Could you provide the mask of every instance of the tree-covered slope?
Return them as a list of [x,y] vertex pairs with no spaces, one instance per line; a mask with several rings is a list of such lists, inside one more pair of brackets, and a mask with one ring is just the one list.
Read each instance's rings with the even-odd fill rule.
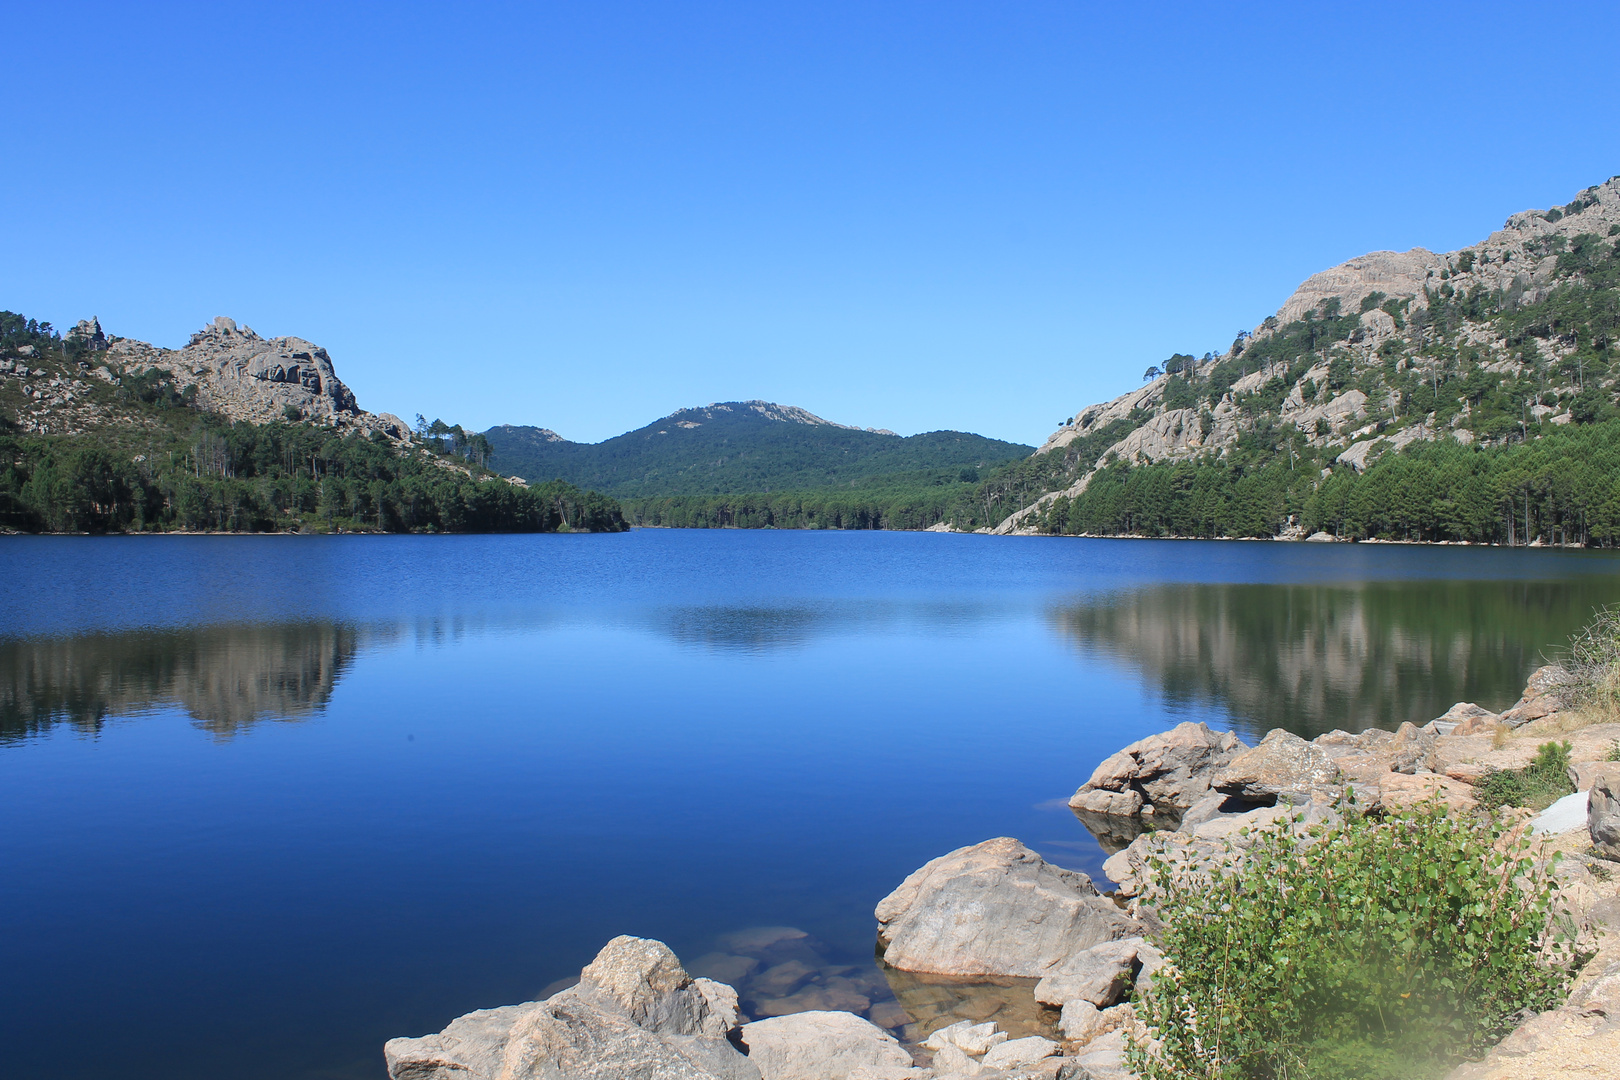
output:
[[[199,404],[199,398],[259,408],[246,377],[271,384],[271,391],[290,397],[282,382],[255,376],[214,375],[203,394],[174,366],[148,366],[128,360],[132,352],[99,336],[72,332],[65,340],[48,325],[0,311],[0,530],[75,532],[198,530],[223,531],[618,531],[627,527],[616,501],[560,482],[528,487],[507,482],[477,464],[465,447],[419,439],[356,408],[306,419],[298,404],[285,403],[277,420],[245,419]],[[143,345],[137,355],[164,363],[171,354]]]
[[803,492],[856,487],[881,479],[917,486],[935,486],[940,473],[955,485],[977,483],[979,472],[1028,455],[1033,448],[962,432],[938,431],[908,437],[833,424],[800,409],[755,401],[722,403],[680,411],[637,430],[594,444],[571,443],[542,428],[500,426],[483,433],[491,449],[490,466],[503,473],[533,480],[561,479],[623,498]]
[[957,526],[1000,531],[1211,536],[1297,536],[1320,529],[1347,538],[1613,544],[1620,539],[1620,474],[1617,378],[1620,374],[1620,182],[1619,178],[1585,191],[1563,207],[1517,214],[1484,242],[1453,253],[1375,252],[1309,278],[1279,310],[1221,354],[1177,355],[1147,371],[1145,387],[1076,413],[1030,458],[993,473],[950,517]]

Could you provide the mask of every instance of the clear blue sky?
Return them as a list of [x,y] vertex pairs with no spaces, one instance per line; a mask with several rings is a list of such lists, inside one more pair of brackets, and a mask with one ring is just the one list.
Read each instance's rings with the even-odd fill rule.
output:
[[952,427],[1036,443],[1079,406],[1123,392],[1172,352],[1217,349],[1275,309],[1303,276],[1370,249],[1455,249],[1483,238],[1513,211],[1556,204],[1620,171],[1620,121],[1606,46],[1620,39],[1620,9],[1611,4],[1084,5],[1073,3],[598,3],[563,4],[8,4],[0,197],[8,241],[0,269],[0,306],[63,325],[96,313],[109,332],[175,346],[215,314],[324,344],[364,407],[473,425],[532,422],[584,441],[607,437],[688,405],[753,396],[802,406],[841,422],[913,432]]

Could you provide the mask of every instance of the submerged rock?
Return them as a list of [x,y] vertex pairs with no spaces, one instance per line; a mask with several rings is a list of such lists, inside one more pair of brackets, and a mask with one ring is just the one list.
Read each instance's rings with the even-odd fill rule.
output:
[[951,975],[1004,975],[1040,977],[1072,955],[1106,941],[1141,935],[1141,925],[1099,894],[1087,875],[1051,865],[1016,839],[1003,837],[959,849],[925,864],[878,904],[876,914],[886,964],[903,970]]
[[395,1080],[595,1080],[604,1077],[655,1077],[673,1080],[760,1080],[760,1070],[729,1041],[738,1025],[736,993],[729,987],[706,979],[693,979],[663,942],[624,936],[611,941],[582,972],[580,983],[543,1001],[473,1012],[455,1020],[441,1033],[417,1038],[395,1038],[384,1045],[388,1075]]

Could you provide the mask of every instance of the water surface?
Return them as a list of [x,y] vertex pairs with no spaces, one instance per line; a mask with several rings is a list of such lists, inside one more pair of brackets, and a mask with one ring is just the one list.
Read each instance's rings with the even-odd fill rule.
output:
[[1062,803],[1103,755],[1184,718],[1236,729],[1248,740],[1276,725],[1305,733],[1430,719],[1458,699],[1504,708],[1532,670],[1601,604],[1620,601],[1620,559],[1591,553],[847,533],[641,531],[619,536],[0,538],[0,779],[9,827],[0,834],[0,1006],[17,1075],[290,1078],[380,1077],[383,1040],[438,1029],[462,1011],[536,997],[621,932],[662,938],[690,961],[735,968],[756,1010],[861,1002],[880,1023],[905,1022],[871,961],[874,903],[927,858],[995,835],[1017,835],[1052,860],[1097,874],[1103,852]]

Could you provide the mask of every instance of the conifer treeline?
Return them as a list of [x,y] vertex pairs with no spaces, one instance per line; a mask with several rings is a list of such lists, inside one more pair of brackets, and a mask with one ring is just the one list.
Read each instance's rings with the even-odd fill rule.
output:
[[1209,537],[1277,535],[1292,522],[1342,537],[1508,544],[1567,543],[1609,547],[1620,541],[1620,418],[1599,423],[1550,428],[1541,438],[1506,445],[1466,446],[1451,440],[1410,445],[1402,452],[1382,455],[1363,475],[1342,469],[1319,481],[1315,467],[1292,467],[1281,458],[1248,465],[1206,461],[1133,467],[1116,464],[1097,473],[1079,497],[1055,499],[1040,517],[1036,527],[1048,533]]

